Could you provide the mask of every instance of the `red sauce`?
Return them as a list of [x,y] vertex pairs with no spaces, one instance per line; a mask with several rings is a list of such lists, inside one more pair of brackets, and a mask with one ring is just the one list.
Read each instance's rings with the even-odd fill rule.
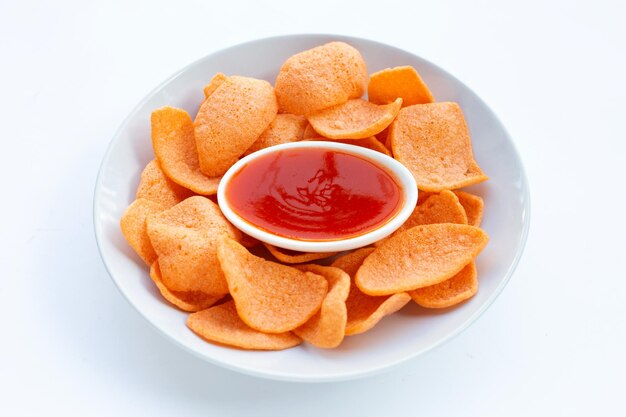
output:
[[402,201],[402,191],[396,180],[387,170],[364,158],[345,152],[321,148],[301,148],[283,150],[264,155],[247,164],[230,179],[225,195],[233,211],[248,222],[273,234],[300,240],[334,240],[362,235],[383,225],[399,211]]

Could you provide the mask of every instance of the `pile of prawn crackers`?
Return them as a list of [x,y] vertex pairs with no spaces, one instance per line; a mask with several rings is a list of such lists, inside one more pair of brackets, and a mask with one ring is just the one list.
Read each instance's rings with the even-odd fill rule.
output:
[[[150,269],[150,276],[165,300],[175,307],[189,313],[187,327],[208,342],[242,349],[281,350],[307,342],[319,348],[336,348],[346,337],[369,331],[385,317],[413,302],[427,308],[446,308],[465,301],[477,292],[478,284],[475,259],[488,242],[488,236],[480,227],[483,211],[483,198],[458,189],[487,180],[474,158],[469,133],[461,108],[454,102],[437,102],[415,68],[406,65],[368,74],[365,61],[357,49],[343,42],[333,42],[293,55],[283,63],[274,85],[262,80],[236,75],[215,74],[204,90],[204,98],[194,119],[184,110],[171,107],[156,109],[151,116],[152,142],[155,158],[142,171],[136,198],[121,217],[121,229],[128,242]],[[402,228],[376,244],[346,253],[300,253],[273,247],[245,235],[226,220],[214,198],[222,175],[243,156],[272,145],[304,140],[338,141],[377,150],[394,158],[411,170],[419,189],[418,204]]]

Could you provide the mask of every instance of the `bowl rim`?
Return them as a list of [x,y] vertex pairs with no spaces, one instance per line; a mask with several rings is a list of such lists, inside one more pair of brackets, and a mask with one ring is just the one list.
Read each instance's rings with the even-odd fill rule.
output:
[[[138,102],[126,116],[114,133],[105,151],[100,164],[94,188],[92,211],[96,244],[106,270],[117,289],[132,307],[155,329],[168,340],[196,357],[218,366],[245,374],[269,379],[296,382],[328,382],[348,380],[370,376],[394,369],[401,364],[436,348],[458,336],[479,318],[495,301],[509,282],[519,263],[525,250],[531,223],[531,205],[529,185],[525,169],[514,141],[493,110],[486,104],[484,100],[464,83],[444,69],[419,55],[397,47],[367,38],[328,33],[299,33],[274,36],[256,39],[223,47],[199,58],[179,69],[156,86]],[[493,119],[499,129],[506,138],[516,161],[520,167],[520,188],[522,192],[523,207],[521,213],[522,229],[516,244],[515,254],[502,278],[488,299],[472,314],[446,335],[420,349],[392,360],[357,371],[344,372],[340,375],[332,373],[309,376],[286,372],[274,372],[270,373],[222,361],[196,351],[168,333],[149,317],[148,318],[122,289],[114,277],[103,249],[104,236],[102,226],[98,221],[101,208],[100,202],[104,168],[121,133],[140,109],[170,82],[201,62],[230,49],[253,46],[257,44],[289,39],[294,40],[298,39],[322,42],[339,41],[348,42],[365,42],[377,47],[408,54],[428,64],[434,69],[465,88]]]
[[[413,211],[417,203],[418,191],[414,177],[406,167],[394,159],[380,152],[354,145],[328,141],[300,141],[271,146],[249,154],[232,165],[223,176],[218,187],[217,197],[220,208],[227,219],[237,228],[247,234],[263,242],[280,248],[303,252],[337,252],[350,250],[365,246],[385,238],[395,231],[406,221]],[[312,149],[337,150],[366,159],[375,165],[381,167],[392,175],[402,190],[402,200],[400,209],[380,226],[366,233],[348,238],[323,241],[314,241],[300,240],[278,235],[264,230],[248,222],[233,210],[226,196],[226,190],[232,178],[248,164],[260,157],[284,150],[293,149]]]

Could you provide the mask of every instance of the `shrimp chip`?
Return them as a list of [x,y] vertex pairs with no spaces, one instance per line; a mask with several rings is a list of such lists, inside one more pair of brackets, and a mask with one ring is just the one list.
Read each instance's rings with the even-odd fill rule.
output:
[[324,138],[318,133],[314,130],[310,123],[308,123],[305,128],[302,139],[304,140],[311,139],[318,139],[323,140],[326,138]]
[[299,252],[281,248],[272,245],[267,243],[263,243],[268,250],[275,258],[281,262],[289,264],[295,264],[309,262],[330,257],[336,255],[337,252],[314,253],[308,252]]
[[211,80],[204,88],[203,90],[205,97],[206,98],[210,96],[219,86],[221,86],[224,81],[228,78],[225,74],[221,73],[217,73]]
[[346,300],[350,290],[350,276],[338,268],[311,264],[307,265],[298,266],[298,269],[314,273],[323,276],[328,282],[328,292],[321,306],[320,311],[316,314],[304,324],[292,331],[297,335],[306,341],[320,348],[333,348],[338,346],[344,339],[347,319]]
[[219,241],[217,253],[219,261],[227,280],[230,293],[235,302],[238,314],[246,324],[254,329],[269,333],[281,333],[292,330],[308,321],[319,309],[327,293],[328,283],[322,276],[309,272],[303,272],[295,268],[266,260],[250,254],[242,245],[229,238],[223,238]]
[[354,99],[330,108],[325,109],[312,114],[307,117],[312,126],[321,136],[333,139],[361,139],[378,134],[391,124],[400,111],[402,103],[402,99],[400,98],[395,101],[386,105],[377,105],[361,99]]
[[344,103],[350,99],[361,97],[366,90],[368,75],[365,62],[358,50],[343,42],[331,42],[297,54],[288,58],[281,68],[275,83],[276,94],[281,112],[302,115],[307,115],[334,106]]
[[452,191],[445,190],[438,194],[434,193],[428,193],[428,197],[422,201],[418,200],[418,204],[409,217],[391,236],[375,243],[376,247],[380,246],[387,239],[413,227],[421,225],[444,223],[468,224],[468,220],[464,209],[456,195]]
[[141,175],[140,182],[136,194],[136,199],[144,198],[160,204],[165,209],[169,208],[195,194],[192,191],[177,184],[169,179],[161,169],[157,160],[153,160],[146,165]]
[[163,282],[170,290],[179,291],[198,291],[216,296],[228,294],[228,287],[217,257],[217,240],[222,234],[240,240],[241,234],[225,218],[217,205],[207,198],[199,196],[195,196],[187,199],[173,207],[156,215],[149,216],[147,220],[147,229],[150,240],[157,254]]
[[183,311],[192,312],[203,310],[208,308],[224,297],[221,295],[216,296],[197,291],[171,291],[163,284],[158,261],[153,263],[150,269],[150,276],[163,297],[172,304]]
[[488,235],[479,228],[467,225],[444,223],[418,226],[407,230],[386,240],[366,258],[356,274],[355,281],[360,290],[369,295],[386,295],[420,288],[437,284],[450,278],[459,272],[479,254],[488,242]]
[[221,176],[259,137],[268,127],[277,114],[277,105],[274,90],[267,81],[238,76],[232,76],[224,80],[221,84],[202,104],[194,121],[195,137],[201,172],[210,177]]
[[454,191],[455,195],[457,196],[460,203],[463,207],[465,211],[467,216],[468,224],[475,226],[480,226],[482,219],[484,206],[484,202],[482,198],[476,195],[467,192],[461,191]]
[[162,204],[143,198],[138,198],[126,209],[121,218],[120,225],[122,232],[127,241],[143,261],[148,265],[152,265],[157,258],[157,254],[154,249],[148,236],[146,225],[146,220],[149,215],[156,214],[163,210]]
[[441,223],[445,223],[468,224],[467,216],[455,193],[445,190],[440,193],[429,196],[425,201],[417,206],[411,215],[403,225],[398,230],[406,230],[418,225],[423,225]]
[[417,289],[408,293],[416,303],[424,307],[431,308],[443,308],[450,307],[468,299],[475,295],[478,289],[478,283],[476,267],[474,262],[472,262],[451,278],[434,285]]
[[371,254],[374,250],[373,248],[362,248],[337,259],[331,265],[346,272],[351,278],[351,284],[349,294],[346,301],[347,317],[347,322],[345,331],[346,335],[353,335],[362,333],[374,327],[382,318],[399,310],[410,301],[410,296],[403,292],[387,296],[372,296],[362,293],[354,283],[354,278],[364,259]]
[[248,327],[239,317],[233,301],[228,302],[189,315],[187,322],[188,327],[194,332],[208,341],[250,350],[282,350],[296,346],[301,343],[301,339],[290,332],[274,334],[263,333]]
[[194,134],[193,124],[189,115],[185,110],[169,107],[163,107],[153,112],[151,117],[152,131],[152,143],[155,154],[161,168],[168,178],[180,185],[202,195],[216,194],[220,178],[206,176],[200,171],[200,167]]
[[393,102],[399,97],[403,99],[403,107],[418,104],[430,103],[434,101],[432,94],[416,70],[410,66],[399,66],[401,67],[389,68],[371,74],[368,86],[368,97],[371,102],[377,104],[387,104]]
[[389,137],[391,141],[394,158],[407,167],[412,173],[420,190],[438,192],[447,189],[454,189],[484,181],[488,179],[474,160],[469,132],[461,110],[457,103],[447,102],[420,104],[403,108],[391,126]]
[[305,117],[296,115],[286,114],[278,114],[269,126],[244,154],[244,156],[264,148],[285,143],[295,142],[302,140],[305,128],[308,123]]
[[383,153],[388,156],[391,156],[391,152],[380,142],[373,136],[362,139],[353,139],[337,140],[322,138],[316,138],[304,139],[307,140],[321,140],[341,143],[363,147]]

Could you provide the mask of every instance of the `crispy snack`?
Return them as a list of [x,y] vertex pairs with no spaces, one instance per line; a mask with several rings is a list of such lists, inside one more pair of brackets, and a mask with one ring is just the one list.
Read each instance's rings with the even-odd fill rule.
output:
[[374,250],[373,248],[363,248],[351,253],[345,255],[335,260],[331,266],[338,268],[346,272],[351,278],[351,284],[349,294],[346,301],[347,315],[347,322],[345,331],[346,335],[353,335],[362,333],[374,327],[384,316],[389,315],[399,310],[410,301],[410,296],[404,292],[386,296],[372,296],[362,293],[354,283],[354,278],[364,259],[371,254]]
[[205,86],[203,90],[205,97],[206,98],[210,96],[222,83],[228,79],[228,77],[224,74],[220,72],[221,73],[216,73],[209,83]]
[[416,289],[437,284],[450,278],[456,274],[479,254],[488,242],[488,236],[482,229],[473,226],[447,223],[418,226],[407,230],[383,242],[371,255],[366,258],[356,274],[355,281],[360,290],[370,295],[384,295]]
[[224,80],[211,95],[207,97],[200,107],[194,123],[196,144],[199,157],[200,170],[209,177],[221,176],[259,137],[270,124],[277,114],[276,98],[272,87],[267,81],[237,76],[232,76]]
[[202,195],[216,194],[220,178],[206,176],[200,171],[193,126],[190,116],[185,110],[169,107],[163,107],[154,111],[151,116],[152,132],[152,145],[157,159],[161,168],[168,178],[180,185]]
[[158,263],[158,260],[152,264],[150,271],[150,276],[165,299],[172,304],[183,311],[192,312],[203,310],[208,308],[224,297],[221,295],[216,296],[197,291],[173,291],[169,290],[162,281],[162,277]]
[[343,42],[332,42],[297,54],[288,58],[281,68],[275,83],[276,94],[281,112],[294,114],[307,115],[323,109],[341,104],[350,99],[361,97],[366,89],[368,76],[365,62],[358,50]]
[[310,264],[296,267],[301,270],[311,272],[323,276],[328,282],[328,292],[318,312],[304,324],[292,331],[297,335],[306,341],[320,348],[333,348],[339,346],[344,339],[347,319],[346,299],[350,290],[350,276],[339,268]]
[[392,235],[375,243],[376,247],[380,246],[387,239],[413,227],[420,225],[443,223],[468,224],[467,216],[463,207],[454,193],[445,189],[440,193],[424,193],[429,196],[421,201],[418,198],[418,204],[409,217]]
[[468,224],[468,220],[464,209],[456,195],[452,191],[445,190],[438,194],[434,194],[429,197],[422,203],[417,206],[411,215],[399,230],[406,230],[418,225],[422,225],[442,223]]
[[303,139],[306,140],[316,140],[336,142],[363,147],[377,151],[385,154],[391,157],[391,152],[381,143],[373,136],[362,139],[354,139],[338,140],[328,139],[321,137],[317,138]]
[[148,163],[142,172],[140,182],[136,194],[136,199],[144,198],[160,204],[165,209],[169,208],[195,194],[192,191],[177,184],[169,179],[161,169],[156,158]]
[[337,252],[316,253],[304,252],[299,252],[281,248],[272,245],[267,243],[262,243],[274,257],[281,262],[289,264],[296,264],[303,263],[326,258],[333,256],[337,254]]
[[305,117],[291,114],[277,114],[269,126],[244,154],[244,156],[264,148],[285,143],[295,142],[302,140],[305,128],[308,123]]
[[274,334],[263,333],[248,327],[239,317],[233,301],[229,301],[211,308],[190,314],[187,320],[187,326],[194,332],[208,341],[250,350],[282,350],[296,346],[301,343],[301,339],[290,332]]
[[234,300],[240,317],[246,324],[254,329],[269,333],[280,333],[292,330],[308,321],[319,309],[327,293],[328,283],[322,276],[309,272],[302,272],[295,268],[266,260],[252,255],[240,244],[230,238],[221,238],[218,245],[218,259],[226,277],[231,295]]
[[461,110],[457,103],[447,102],[420,104],[403,108],[392,125],[389,133],[394,157],[411,171],[416,180],[419,190],[437,192],[447,189],[454,189],[484,181],[489,179],[481,170],[473,157],[470,136]]
[[402,103],[402,99],[400,98],[395,101],[386,105],[377,105],[361,99],[353,99],[333,107],[322,110],[312,114],[307,117],[309,122],[312,126],[321,136],[333,139],[361,139],[378,134],[391,124],[400,111]]
[[317,139],[322,140],[326,139],[314,130],[310,123],[307,122],[307,124],[304,130],[302,139],[304,140],[311,139]]
[[149,216],[147,220],[147,231],[153,246],[158,256],[158,260],[164,284],[171,290],[178,291],[199,291],[216,296],[228,294],[228,287],[217,257],[217,239],[223,235],[238,239],[242,238],[240,232],[231,225],[223,215],[217,205],[207,198],[199,196],[189,198],[169,209],[158,214]]
[[377,104],[387,104],[392,102],[399,97],[403,99],[403,107],[418,104],[430,103],[435,100],[428,88],[416,70],[410,66],[399,66],[401,67],[389,68],[371,74],[368,86],[368,97],[371,102]]
[[424,307],[431,308],[446,308],[457,304],[470,298],[475,295],[478,289],[478,283],[476,267],[474,262],[471,262],[458,273],[452,277],[444,281],[434,285],[417,289],[408,293],[416,303]]
[[484,206],[484,202],[482,198],[476,195],[467,192],[461,191],[454,191],[454,192],[465,211],[467,216],[468,224],[475,226],[480,226],[482,219]]
[[130,245],[144,262],[148,265],[154,263],[157,258],[157,254],[154,249],[147,234],[146,223],[146,218],[150,215],[158,213],[163,210],[162,204],[143,198],[139,198],[128,206],[120,219],[120,226],[124,236]]

